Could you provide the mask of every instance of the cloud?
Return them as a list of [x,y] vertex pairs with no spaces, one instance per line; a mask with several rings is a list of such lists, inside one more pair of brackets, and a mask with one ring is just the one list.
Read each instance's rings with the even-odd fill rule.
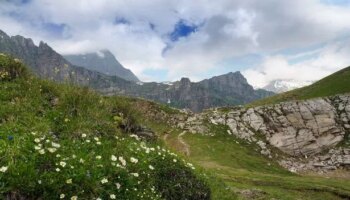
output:
[[[124,66],[131,69],[142,79],[153,79],[149,71],[166,71],[164,79],[173,80],[185,76],[195,79],[207,78],[208,74],[202,71],[215,71],[215,69],[223,69],[222,62],[237,57],[253,54],[265,57],[264,62],[245,70],[249,81],[257,86],[277,76],[295,78],[295,69],[302,69],[306,73],[316,69],[320,72],[311,74],[303,78],[314,80],[337,69],[326,66],[348,65],[348,60],[341,54],[340,45],[335,39],[346,38],[350,33],[350,7],[341,4],[316,0],[297,0],[291,1],[269,0],[262,1],[258,0],[247,1],[243,0],[219,0],[215,1],[205,0],[192,1],[182,0],[132,0],[128,1],[116,0],[76,0],[73,5],[71,0],[52,1],[48,0],[32,0],[24,2],[0,1],[0,28],[12,35],[19,34],[33,38],[36,43],[40,40],[44,40],[60,53],[65,54],[81,53],[97,51],[101,49],[110,49]],[[290,56],[301,59],[298,55],[286,55],[275,53],[287,49],[302,48],[327,42],[328,47],[319,52],[310,52],[305,50],[295,53],[311,58],[317,53],[317,58],[306,61],[296,64],[290,64],[291,60]],[[160,80],[159,76],[154,75],[154,80]],[[234,69],[226,66],[227,72]],[[174,29],[179,31],[174,35]]]
[[[309,81],[316,81],[329,75],[332,73],[350,65],[350,40],[347,40],[330,44],[329,44],[322,48],[310,51],[311,55],[316,53],[315,57],[293,64],[290,62],[290,58],[296,59],[293,57],[282,55],[278,55],[266,57],[262,63],[256,67],[243,71],[243,75],[247,78],[250,84],[260,88],[266,86],[269,82],[280,79],[290,80],[294,80],[302,82]],[[298,54],[301,56],[308,55],[308,53]]]

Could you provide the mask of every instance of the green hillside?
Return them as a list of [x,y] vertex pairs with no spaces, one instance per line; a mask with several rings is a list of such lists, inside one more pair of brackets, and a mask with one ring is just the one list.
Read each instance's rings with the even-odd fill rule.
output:
[[256,101],[247,106],[257,106],[276,103],[285,101],[294,100],[301,100],[319,97],[331,96],[333,95],[346,93],[350,92],[350,67],[347,67],[329,76],[324,78],[309,86],[308,86],[287,92]]
[[0,55],[0,199],[170,199],[210,199],[210,192],[206,180],[201,173],[194,171],[192,165],[168,150],[154,138],[141,139],[133,134],[142,121],[142,115],[132,105],[133,100],[119,97],[103,97],[86,88],[79,88],[67,85],[60,85],[32,77],[21,63],[4,55]]

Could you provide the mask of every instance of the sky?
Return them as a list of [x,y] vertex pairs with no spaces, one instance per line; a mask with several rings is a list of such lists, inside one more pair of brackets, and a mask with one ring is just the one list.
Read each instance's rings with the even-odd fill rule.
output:
[[186,76],[195,81],[230,72],[240,71],[255,88],[263,87],[273,80],[315,81],[350,65],[350,0],[214,0],[60,0],[0,0],[0,29],[11,35],[20,35],[32,38],[36,44],[44,40],[58,52],[64,55],[94,52],[108,48],[124,66],[130,69],[143,81],[174,81]]

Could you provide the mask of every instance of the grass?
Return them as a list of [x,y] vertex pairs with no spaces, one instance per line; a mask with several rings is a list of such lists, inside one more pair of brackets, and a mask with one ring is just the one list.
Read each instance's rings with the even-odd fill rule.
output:
[[324,78],[309,86],[308,86],[273,96],[259,100],[249,104],[248,106],[251,107],[264,105],[277,103],[285,101],[296,100],[303,100],[312,98],[329,96],[346,93],[350,93],[350,67],[347,67],[329,76]]
[[0,199],[138,199],[209,199],[211,194],[204,176],[199,172],[192,169],[192,165],[168,150],[159,142],[155,140],[144,140],[127,131],[141,124],[144,118],[133,105],[136,100],[122,97],[103,97],[88,89],[71,86],[38,79],[30,76],[19,62],[13,61],[8,56],[0,55],[0,71],[3,72],[0,81]]
[[[304,176],[296,175],[282,168],[273,160],[261,156],[259,152],[255,150],[257,147],[240,140],[232,136],[228,136],[218,128],[215,136],[208,136],[189,133],[182,137],[190,147],[190,154],[187,159],[204,169],[209,174],[214,174],[218,179],[219,184],[221,180],[226,189],[225,192],[219,191],[218,184],[211,184],[212,189],[213,199],[223,199],[231,193],[231,197],[227,199],[296,199],[308,199],[312,200],[321,199],[345,199],[350,198],[350,183],[347,179],[331,178],[333,179],[310,176]],[[167,137],[166,143],[181,154],[181,146],[177,141],[177,132],[171,136]],[[240,194],[245,190],[254,190],[258,191],[255,197]]]

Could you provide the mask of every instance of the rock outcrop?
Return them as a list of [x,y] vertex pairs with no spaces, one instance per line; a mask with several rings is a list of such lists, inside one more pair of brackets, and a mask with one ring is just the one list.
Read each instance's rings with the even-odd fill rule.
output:
[[[349,165],[349,158],[350,154],[348,150],[340,150],[336,147],[340,142],[345,143],[350,143],[348,136],[350,132],[350,95],[339,95],[331,97],[314,99],[302,101],[291,101],[270,105],[251,108],[238,107],[206,110],[205,112],[198,114],[188,114],[183,121],[178,120],[176,126],[190,132],[211,135],[210,126],[220,125],[227,126],[227,134],[233,135],[250,143],[255,143],[260,149],[260,153],[271,158],[273,157],[271,149],[276,148],[283,152],[282,153],[293,160],[289,162],[287,161],[280,165],[293,169],[322,168],[322,165],[329,169]],[[319,155],[328,155],[331,161],[322,162],[319,166],[316,163]],[[334,158],[335,152],[344,152],[339,154]],[[293,158],[305,159],[301,161],[297,160]],[[317,160],[311,160],[311,157]]]

